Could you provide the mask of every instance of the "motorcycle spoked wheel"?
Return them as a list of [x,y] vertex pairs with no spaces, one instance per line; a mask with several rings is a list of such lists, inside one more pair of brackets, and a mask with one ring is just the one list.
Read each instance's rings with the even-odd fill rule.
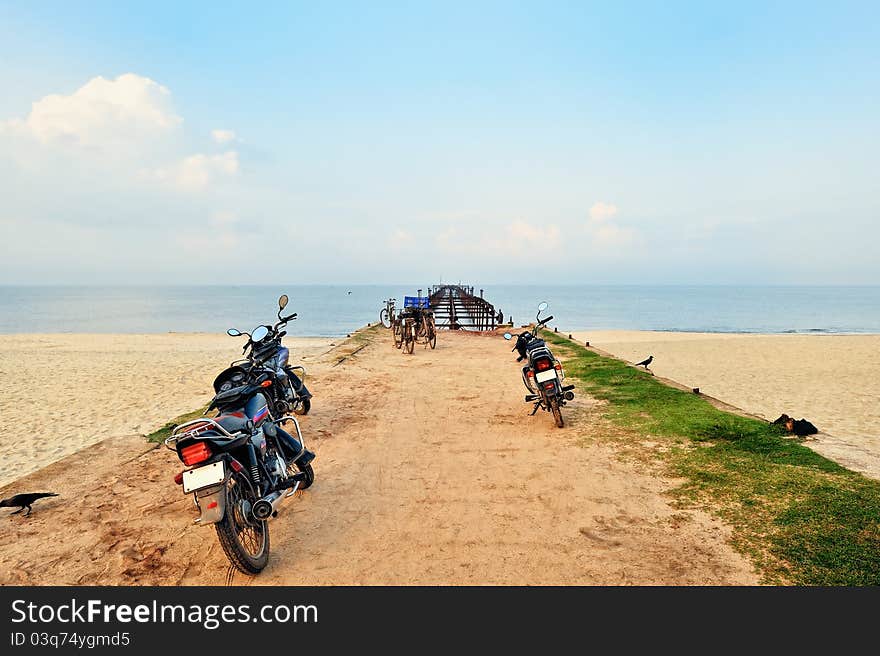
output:
[[223,519],[215,524],[215,529],[222,548],[228,559],[236,569],[247,574],[256,574],[262,571],[268,564],[270,543],[268,522],[254,519],[251,514],[251,509],[258,498],[249,481],[240,473],[234,473],[227,482],[226,495],[226,508]]
[[290,476],[299,472],[305,473],[305,479],[300,483],[299,490],[304,490],[309,488],[314,482],[315,476],[311,463],[303,465],[299,461],[288,463],[287,468],[287,475]]
[[561,428],[564,427],[564,420],[562,414],[560,405],[558,399],[552,398],[549,402],[550,408],[554,418],[557,427]]
[[311,406],[310,398],[300,398],[293,386],[292,380],[288,379],[288,384],[294,400],[284,402],[286,403],[295,415],[302,416],[306,415],[309,413]]
[[292,410],[294,414],[301,416],[307,415],[310,412],[311,402],[309,398],[298,400],[293,402],[292,406]]

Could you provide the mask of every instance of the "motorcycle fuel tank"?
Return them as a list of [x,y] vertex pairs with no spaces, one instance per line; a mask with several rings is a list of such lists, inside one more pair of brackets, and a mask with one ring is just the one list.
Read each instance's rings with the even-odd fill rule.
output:
[[247,401],[244,410],[245,414],[253,421],[255,426],[259,427],[268,417],[269,410],[266,398],[263,394],[257,393]]

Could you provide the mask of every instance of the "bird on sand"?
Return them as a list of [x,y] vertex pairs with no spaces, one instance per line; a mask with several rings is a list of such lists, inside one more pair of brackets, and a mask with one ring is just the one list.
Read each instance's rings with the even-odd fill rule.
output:
[[24,516],[28,516],[31,511],[31,505],[37,500],[41,498],[59,496],[55,493],[21,493],[0,501],[0,507],[17,507],[20,509],[10,514],[18,514],[27,508],[27,511]]
[[640,366],[644,366],[645,369],[648,370],[648,366],[652,363],[653,359],[653,355],[650,355],[648,358],[640,362],[635,364],[636,367]]

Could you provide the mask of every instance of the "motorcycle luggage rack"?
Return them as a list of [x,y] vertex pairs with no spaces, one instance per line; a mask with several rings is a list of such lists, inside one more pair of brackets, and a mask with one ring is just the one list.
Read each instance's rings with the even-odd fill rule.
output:
[[299,424],[296,418],[292,415],[285,415],[278,419],[275,423],[280,427],[280,425],[288,421],[292,421],[295,427],[298,440],[302,446],[304,453],[305,446]]
[[[175,427],[169,437],[165,439],[164,443],[167,448],[174,450],[176,443],[181,439],[188,437],[197,438],[200,434],[206,430],[215,430],[221,433],[225,438],[234,439],[242,434],[241,433],[231,434],[217,422],[214,419],[205,417],[185,422]],[[195,426],[199,426],[198,430]]]

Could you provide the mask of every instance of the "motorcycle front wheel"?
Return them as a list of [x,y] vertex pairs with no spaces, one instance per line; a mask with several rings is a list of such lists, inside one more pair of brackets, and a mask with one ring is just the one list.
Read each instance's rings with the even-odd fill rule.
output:
[[268,562],[270,545],[268,522],[254,519],[250,511],[257,497],[249,482],[239,473],[235,473],[228,479],[226,493],[226,507],[223,519],[215,524],[215,529],[222,548],[232,565],[240,571],[247,574],[257,574],[265,568]]
[[301,416],[306,415],[309,413],[311,405],[310,399],[306,398],[298,401],[295,401],[292,409],[294,414]]
[[303,490],[307,489],[314,483],[315,475],[311,463],[303,465],[299,461],[287,465],[287,472],[288,476],[292,475],[298,472],[305,473],[305,478],[301,482],[298,489]]

